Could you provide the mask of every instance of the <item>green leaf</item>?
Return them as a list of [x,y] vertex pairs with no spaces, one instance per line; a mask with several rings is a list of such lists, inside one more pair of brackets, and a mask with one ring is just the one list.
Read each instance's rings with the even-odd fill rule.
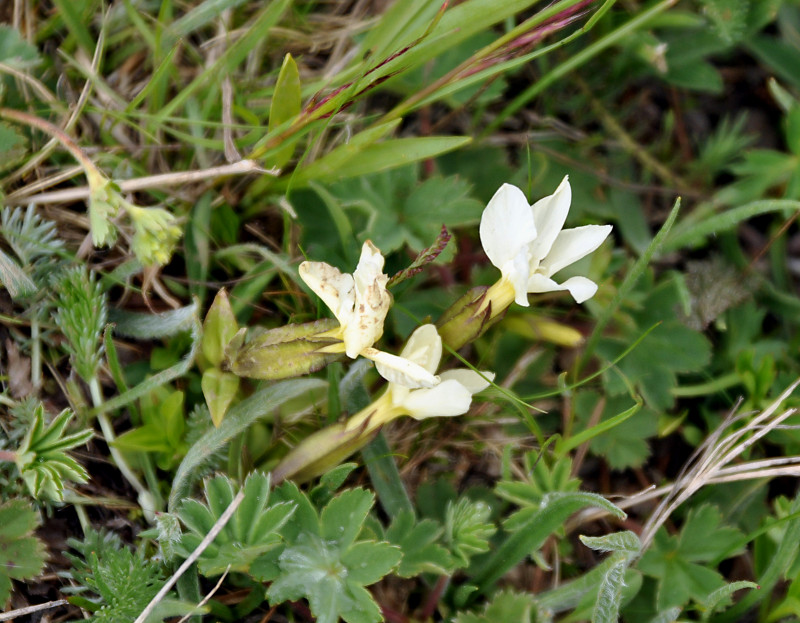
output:
[[340,175],[346,176],[345,171],[350,162],[360,153],[372,144],[389,134],[398,127],[400,120],[395,120],[362,131],[355,135],[347,143],[338,146],[320,158],[305,166],[299,166],[286,180],[282,178],[275,183],[280,188],[282,180],[286,186],[290,185],[295,188],[305,185],[314,180],[325,180],[338,179]]
[[471,141],[471,137],[449,136],[435,137],[405,138],[369,145],[348,161],[347,167],[340,171],[334,176],[319,178],[329,182],[348,177],[358,177],[435,157],[441,154],[463,147]]
[[455,623],[530,623],[534,621],[540,621],[538,617],[533,618],[537,611],[536,603],[534,597],[528,593],[520,593],[505,589],[497,592],[486,606],[482,614],[460,612],[456,615]]
[[0,248],[0,282],[5,287],[12,299],[29,297],[39,291],[35,284],[20,267],[15,260],[5,253]]
[[323,510],[320,518],[321,534],[322,538],[337,541],[340,547],[346,548],[351,545],[360,531],[368,513],[374,502],[374,495],[364,489],[351,489],[342,493],[329,502]]
[[16,453],[18,469],[34,498],[56,501],[63,501],[64,480],[82,483],[88,482],[88,474],[82,466],[66,454],[67,451],[85,444],[93,435],[93,430],[86,429],[68,435],[64,434],[73,415],[71,411],[65,409],[49,423],[45,424],[44,404],[40,403],[35,407],[33,420]]
[[443,532],[442,526],[434,520],[426,519],[416,522],[413,513],[405,510],[397,515],[386,532],[386,538],[393,544],[397,545],[404,554],[396,572],[399,576],[408,578],[413,577],[425,572],[444,575],[452,573],[455,568],[455,562],[447,550],[436,542]]
[[[291,54],[287,53],[284,60],[276,82],[269,114],[268,130],[272,132],[277,127],[297,117],[301,110],[301,87],[300,78],[297,66]],[[287,140],[286,144],[273,154],[272,159],[269,164],[281,169],[291,158],[294,153],[296,142]]]
[[725,584],[723,578],[717,571],[695,563],[709,561],[722,554],[729,554],[730,544],[741,542],[742,535],[738,530],[720,525],[721,515],[714,506],[705,505],[690,512],[679,536],[668,536],[663,528],[657,532],[652,545],[639,561],[638,568],[644,573],[658,579],[657,606],[659,610],[685,606],[690,599],[703,604],[711,593]]
[[619,611],[627,566],[627,561],[624,555],[615,554],[616,561],[606,572],[598,589],[597,599],[592,614],[592,623],[616,623],[619,619]]
[[38,514],[23,500],[14,499],[0,504],[0,606],[5,605],[10,595],[11,579],[19,580],[32,578],[40,573],[44,566],[46,555],[45,545],[31,533],[38,523]]
[[485,502],[462,498],[454,503],[448,503],[445,515],[445,539],[455,560],[460,567],[467,567],[472,556],[489,550],[489,540],[494,534],[496,530],[495,526],[488,521],[492,510]]
[[285,526],[281,533],[287,545],[278,557],[265,557],[253,564],[252,575],[263,581],[273,580],[267,592],[271,605],[290,600],[307,599],[313,614],[319,623],[336,623],[340,618],[349,623],[376,623],[382,619],[380,609],[364,587],[378,581],[396,566],[402,555],[399,548],[388,543],[368,540],[354,542],[355,535],[359,532],[374,500],[373,494],[362,489],[348,490],[331,500],[318,516],[307,498],[294,484],[286,482],[274,493],[285,499],[298,501],[296,519]]
[[207,431],[189,450],[177,470],[173,482],[169,500],[169,508],[172,513],[182,499],[186,497],[197,469],[220,448],[234,437],[245,430],[254,422],[267,416],[285,402],[314,389],[324,386],[324,382],[314,379],[294,379],[281,382],[261,390],[234,406],[229,412],[219,427]]
[[599,537],[589,537],[582,535],[579,536],[581,542],[588,547],[596,551],[607,552],[623,552],[627,554],[635,555],[639,553],[641,545],[640,541],[637,535],[630,531],[623,531]]
[[584,507],[593,506],[604,509],[616,517],[623,518],[626,514],[599,495],[582,492],[553,492],[545,495],[539,508],[527,518],[525,525],[509,535],[480,567],[473,578],[473,582],[484,592],[509,570],[540,547],[547,537],[562,525],[570,515]]
[[746,46],[759,60],[765,64],[780,78],[796,87],[800,87],[800,78],[797,73],[796,68],[800,62],[800,51],[794,45],[771,36],[760,35],[748,38]]
[[[198,560],[199,571],[206,576],[217,576],[229,569],[240,572],[249,572],[252,562],[281,544],[280,528],[291,518],[295,510],[295,504],[282,501],[270,503],[270,476],[255,471],[248,476],[243,487],[244,498],[232,517],[215,539],[203,552]],[[177,513],[188,529],[177,548],[184,556],[188,556],[199,544],[232,501],[234,496],[234,486],[229,478],[220,475],[205,481],[205,505],[193,500],[187,500]]]
[[197,312],[197,306],[195,302],[190,305],[161,313],[141,313],[118,309],[109,310],[109,321],[116,325],[114,331],[116,335],[143,340],[149,340],[166,338],[191,329],[193,320]]
[[231,403],[237,395],[240,383],[239,377],[234,374],[215,368],[211,368],[202,373],[201,386],[214,426],[218,427],[226,414]]
[[704,602],[705,611],[703,614],[703,621],[708,620],[714,612],[722,609],[731,603],[731,597],[735,592],[745,588],[757,589],[761,588],[756,583],[749,581],[738,581],[727,584],[708,595]]
[[[135,553],[131,548],[122,546],[120,539],[115,535],[96,532],[90,529],[82,542],[70,538],[67,543],[79,552],[79,556],[67,553],[66,557],[72,562],[71,576],[76,583],[97,596],[87,603],[93,604],[95,611],[92,620],[98,623],[113,623],[117,621],[133,621],[162,587],[161,566],[158,562],[145,558],[145,548],[138,548]],[[170,611],[177,607],[178,615],[192,610],[193,604],[179,605],[173,602],[169,604]]]
[[27,41],[19,31],[6,24],[0,24],[0,62],[22,71],[28,70],[39,64],[41,60],[36,47]]

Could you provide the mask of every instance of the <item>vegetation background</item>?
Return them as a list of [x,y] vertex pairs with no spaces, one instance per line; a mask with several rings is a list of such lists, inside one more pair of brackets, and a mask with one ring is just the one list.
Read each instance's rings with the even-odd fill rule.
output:
[[[0,282],[0,598],[16,621],[98,620],[345,621],[749,621],[772,622],[800,618],[800,514],[797,406],[800,245],[800,3],[796,0],[450,0],[269,0],[10,0],[0,4]],[[373,370],[339,359],[306,379],[240,378],[223,365],[223,349],[240,326],[255,340],[263,331],[328,315],[298,277],[297,265],[306,257],[352,271],[365,239],[382,250],[391,277],[429,248],[422,271],[396,283],[381,347],[396,353],[419,322],[437,317],[470,288],[498,279],[479,246],[477,227],[483,208],[502,183],[514,183],[533,201],[551,193],[567,174],[574,194],[568,226],[612,222],[614,238],[573,269],[601,284],[595,297],[579,307],[562,293],[535,295],[459,352],[463,362],[498,375],[465,416],[427,421],[398,420],[355,457],[302,489],[288,482],[275,489],[266,474],[304,437],[363,407],[383,386]],[[178,578],[177,570],[236,498],[243,502],[212,546]],[[207,311],[223,287],[231,304],[222,320]],[[171,577],[178,582],[147,618],[139,616]]]

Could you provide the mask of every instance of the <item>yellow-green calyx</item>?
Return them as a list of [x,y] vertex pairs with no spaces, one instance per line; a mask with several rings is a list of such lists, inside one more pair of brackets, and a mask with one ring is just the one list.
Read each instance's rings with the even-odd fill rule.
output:
[[308,323],[294,324],[259,332],[251,330],[245,344],[245,330],[240,331],[234,339],[229,343],[223,368],[239,376],[264,380],[276,380],[290,378],[314,372],[321,369],[333,361],[342,358],[343,352],[330,352],[325,348],[337,343],[336,339],[330,336],[331,330],[337,328],[336,320],[323,319]]

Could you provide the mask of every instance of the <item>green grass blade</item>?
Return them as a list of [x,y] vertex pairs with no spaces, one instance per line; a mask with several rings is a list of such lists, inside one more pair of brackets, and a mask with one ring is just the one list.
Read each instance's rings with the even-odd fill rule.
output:
[[678,197],[666,221],[643,253],[630,270],[618,289],[616,294],[610,304],[604,307],[592,333],[586,344],[583,354],[576,367],[576,374],[585,366],[592,355],[599,339],[603,331],[624,299],[633,288],[648,266],[651,260],[662,246],[673,226],[680,210],[681,201]]
[[517,112],[548,87],[591,59],[607,48],[621,41],[639,29],[645,27],[650,20],[675,4],[678,0],[663,0],[648,9],[640,13],[602,38],[572,55],[565,61],[543,76],[515,98],[498,115],[484,131],[483,136],[489,135],[496,130],[511,116]]
[[713,215],[699,222],[691,218],[677,225],[668,237],[663,246],[662,251],[667,253],[691,246],[699,245],[708,237],[721,232],[729,231],[742,222],[759,215],[773,212],[794,211],[800,211],[800,201],[784,199],[773,199],[756,201]]
[[245,35],[240,38],[228,48],[213,65],[204,71],[164,106],[158,114],[158,118],[161,122],[181,108],[196,91],[211,80],[235,69],[256,45],[268,37],[269,29],[274,26],[291,4],[291,0],[275,0],[267,5],[253,23]]
[[577,511],[588,506],[603,508],[616,517],[625,518],[625,513],[601,496],[592,493],[580,492],[555,492],[546,495],[538,512],[530,517],[526,524],[510,534],[478,570],[471,582],[478,586],[483,595],[508,571],[539,548],[548,536],[561,526],[568,517]]

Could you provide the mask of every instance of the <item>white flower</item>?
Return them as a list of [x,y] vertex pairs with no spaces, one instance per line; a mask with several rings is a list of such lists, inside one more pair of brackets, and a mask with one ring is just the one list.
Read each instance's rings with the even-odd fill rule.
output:
[[[472,395],[485,389],[494,378],[494,374],[489,372],[478,373],[467,369],[448,370],[440,375],[441,382],[436,387],[411,389],[407,378],[393,376],[393,371],[383,369],[380,362],[375,363],[382,376],[391,382],[385,396],[390,401],[394,411],[399,410],[418,420],[434,417],[453,416],[465,413],[470,407]],[[409,338],[400,356],[404,359],[420,366],[432,375],[436,372],[442,353],[442,341],[434,325],[426,324],[416,329]]]
[[[381,337],[385,318],[392,303],[392,297],[386,287],[389,278],[383,271],[384,259],[379,250],[369,240],[363,243],[360,260],[353,275],[343,273],[338,269],[324,262],[303,262],[299,268],[300,277],[323,301],[330,308],[340,325],[330,336],[342,339],[344,352],[353,360],[360,355],[377,362],[379,372],[389,380],[395,379],[413,387],[434,387],[440,380],[419,365],[408,360],[373,348],[373,344]],[[341,344],[324,350],[328,352],[341,352]]]
[[353,275],[343,273],[336,268],[324,262],[303,262],[299,268],[299,273],[304,282],[316,293],[331,310],[341,326],[341,337],[348,357],[355,358],[366,348],[370,347],[382,336],[384,320],[392,302],[392,298],[386,287],[388,276],[382,272],[384,259],[379,250],[369,240],[363,244],[360,260]]
[[581,303],[592,297],[598,286],[588,278],[579,276],[573,277],[560,284],[551,278],[554,274],[597,249],[611,232],[612,225],[592,225],[562,230],[571,202],[571,189],[566,176],[553,195],[543,198],[530,207],[523,192],[513,185],[503,184],[490,201],[483,213],[480,226],[480,236],[484,249],[492,264],[501,270],[502,278],[513,287],[514,299],[519,305],[528,306],[527,294],[568,290],[577,303]]

